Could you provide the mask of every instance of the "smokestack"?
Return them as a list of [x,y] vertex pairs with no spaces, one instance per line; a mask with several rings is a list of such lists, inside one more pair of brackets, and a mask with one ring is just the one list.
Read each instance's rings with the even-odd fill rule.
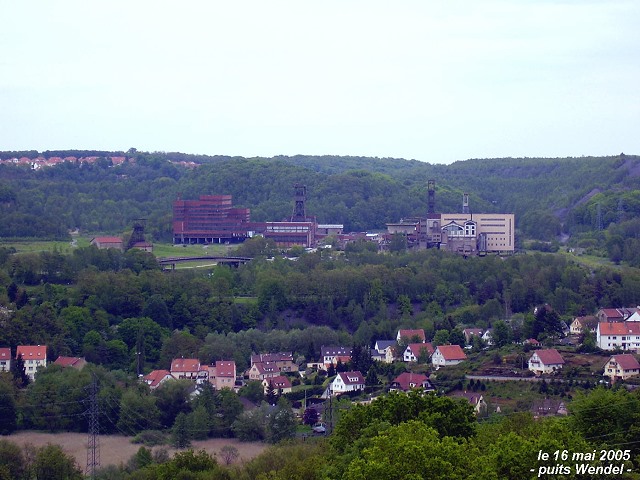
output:
[[428,214],[432,214],[435,213],[435,180],[431,179],[429,180],[428,181]]

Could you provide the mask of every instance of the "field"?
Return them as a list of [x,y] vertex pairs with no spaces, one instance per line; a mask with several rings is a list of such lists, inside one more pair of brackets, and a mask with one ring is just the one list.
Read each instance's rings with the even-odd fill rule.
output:
[[[21,446],[31,444],[37,447],[49,444],[61,445],[65,452],[75,457],[78,464],[83,470],[86,465],[88,439],[87,434],[79,433],[60,433],[56,434],[27,431],[21,431],[4,438]],[[131,456],[135,454],[141,445],[131,443],[131,438],[117,435],[104,435],[99,437],[100,453],[100,466],[117,465],[127,462]],[[203,449],[213,455],[217,454],[224,445],[233,445],[238,449],[240,456],[237,461],[241,462],[250,460],[258,455],[266,448],[265,444],[257,442],[240,442],[236,439],[211,439],[203,441],[194,441],[191,447],[195,450]],[[178,450],[168,447],[169,454],[172,455]],[[154,450],[165,447],[153,447]],[[220,459],[219,463],[223,463]]]

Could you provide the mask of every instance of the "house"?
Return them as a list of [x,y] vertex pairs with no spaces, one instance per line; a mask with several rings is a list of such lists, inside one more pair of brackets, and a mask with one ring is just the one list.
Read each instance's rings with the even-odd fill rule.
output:
[[275,364],[280,372],[293,372],[298,371],[298,367],[294,361],[292,352],[276,352],[278,353],[255,354],[251,356],[251,364],[258,363],[275,363]]
[[169,370],[154,370],[142,378],[143,380],[153,391],[165,382],[169,380],[176,380]]
[[597,317],[592,315],[588,316],[584,316],[576,317],[573,321],[570,326],[570,333],[573,335],[578,335],[587,332],[596,332],[598,323]]
[[526,339],[523,343],[524,345],[528,345],[532,347],[536,348],[541,346],[541,344],[537,339],[533,338],[528,338],[530,339]]
[[637,312],[637,308],[605,308],[600,310],[596,313],[596,317],[598,320],[598,322],[620,322],[624,321],[635,313]]
[[472,336],[476,336],[481,338],[483,334],[484,333],[482,329],[478,328],[466,328],[463,330],[463,334],[465,338],[465,342],[468,346],[472,343]]
[[113,248],[120,250],[124,250],[124,244],[122,239],[118,237],[112,237],[107,236],[103,237],[94,237],[90,242],[91,245],[95,245],[98,249],[102,249]]
[[640,307],[637,307],[635,312],[630,316],[628,317],[626,321],[631,322],[640,322]]
[[419,389],[424,392],[433,391],[435,390],[426,375],[408,372],[404,372],[398,376],[390,383],[390,391],[400,391],[407,392],[414,389]]
[[486,415],[488,410],[488,406],[482,394],[474,392],[463,391],[465,392],[458,392],[452,395],[453,397],[457,397],[466,399],[472,407],[474,411],[475,415]]
[[426,337],[425,333],[423,329],[400,329],[397,334],[396,340],[399,344],[401,341],[406,344],[409,343],[415,343],[419,342],[424,343],[426,342]]
[[426,361],[434,354],[434,349],[431,343],[410,343],[406,348],[403,354],[403,358],[404,362],[417,362],[421,355],[424,355]]
[[63,367],[71,367],[79,370],[83,368],[88,362],[82,357],[71,357],[59,356],[53,363],[57,365],[61,365]]
[[331,395],[337,395],[348,392],[355,391],[362,391],[365,387],[365,381],[360,371],[350,371],[348,372],[341,372],[337,374],[330,386],[330,391]]
[[482,339],[485,343],[485,344],[489,346],[493,345],[492,330],[493,329],[487,329],[482,335]]
[[377,360],[386,363],[392,363],[395,357],[396,340],[377,340],[371,352],[371,356],[373,360]]
[[556,400],[548,398],[544,398],[546,399],[534,401],[531,410],[535,419],[547,416],[564,416],[568,415],[568,411],[564,402],[560,400]]
[[220,390],[224,388],[234,389],[236,378],[236,365],[234,361],[216,361],[214,368],[209,367],[209,373],[208,380],[213,385],[216,390]]
[[352,349],[350,348],[339,346],[321,346],[321,350],[322,362],[327,370],[330,365],[337,365],[338,362],[345,364],[351,360]]
[[254,380],[261,381],[267,378],[272,378],[280,375],[280,371],[275,363],[265,363],[259,362],[253,364],[250,368],[247,373],[250,380]]
[[277,375],[279,376],[264,379],[262,382],[264,389],[265,396],[268,392],[268,388],[272,388],[275,394],[278,395],[289,393],[292,391],[292,386],[290,381],[287,377],[282,375]]
[[[199,360],[194,358],[181,358],[172,360],[170,371],[173,376],[177,379],[186,379],[197,380],[201,371],[201,365]],[[206,372],[203,372],[203,376],[207,376]]]
[[611,378],[611,382],[613,383],[617,380],[626,380],[631,377],[636,376],[640,374],[640,364],[633,354],[618,354],[610,357],[604,367],[604,376],[607,376]]
[[459,345],[439,345],[435,350],[431,358],[433,366],[437,369],[443,366],[457,365],[467,358],[465,353]]
[[16,359],[21,357],[24,363],[25,368],[25,372],[29,377],[31,381],[34,381],[37,370],[41,367],[45,368],[47,365],[47,347],[42,345],[32,346],[25,346],[19,345],[17,348]]
[[537,374],[552,373],[562,368],[565,362],[560,353],[555,349],[542,349],[534,352],[530,358],[528,364],[528,369]]
[[598,338],[596,339],[598,347],[604,350],[614,350],[618,349],[636,351],[640,349],[640,322],[629,322],[623,321],[621,322],[599,322],[596,333]]
[[0,348],[0,372],[9,372],[11,369],[11,349],[7,347],[6,348],[2,347],[4,348]]

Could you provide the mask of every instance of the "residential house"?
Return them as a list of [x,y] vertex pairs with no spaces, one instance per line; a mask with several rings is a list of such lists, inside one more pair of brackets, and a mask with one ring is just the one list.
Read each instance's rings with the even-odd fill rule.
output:
[[403,354],[403,358],[404,362],[418,362],[418,360],[424,352],[424,356],[426,361],[432,356],[435,351],[431,343],[410,343],[406,348]]
[[640,364],[633,354],[618,354],[610,357],[604,367],[604,375],[610,377],[613,384],[617,380],[626,380],[631,377],[636,376],[640,374]]
[[443,366],[457,365],[467,358],[462,348],[458,345],[439,345],[435,350],[431,358],[433,366],[437,369]]
[[465,338],[465,342],[468,346],[472,343],[472,336],[476,336],[481,338],[483,334],[484,333],[482,329],[478,328],[466,328],[463,330],[463,334]]
[[95,245],[99,249],[114,248],[120,250],[124,250],[124,244],[122,238],[118,237],[110,237],[104,236],[106,237],[94,237],[90,242],[91,245]]
[[63,367],[69,367],[74,368],[80,370],[86,366],[87,362],[85,358],[81,357],[73,357],[59,356],[53,363],[57,365],[61,365]]
[[292,352],[276,352],[278,353],[255,354],[251,356],[251,364],[258,363],[275,363],[280,372],[293,372],[298,371],[298,367],[294,361]]
[[275,363],[265,363],[259,362],[253,364],[247,372],[249,380],[254,380],[261,381],[267,378],[272,378],[280,375],[280,371]]
[[199,360],[195,358],[179,358],[172,361],[170,371],[173,376],[177,379],[189,379],[197,382],[198,380],[203,381],[207,379],[208,375],[207,369],[201,369],[201,365]]
[[624,321],[635,313],[637,312],[637,308],[606,308],[598,310],[596,316],[599,322],[620,322]]
[[322,362],[327,370],[331,364],[332,365],[336,366],[338,362],[344,364],[348,363],[351,359],[352,349],[347,347],[339,346],[321,346],[321,350]]
[[533,338],[528,338],[530,339],[526,339],[523,343],[524,345],[528,345],[532,347],[537,348],[541,346],[541,344],[537,339]]
[[35,380],[35,374],[40,367],[45,368],[47,365],[47,347],[42,345],[32,346],[26,346],[20,345],[17,347],[16,358],[22,357],[25,368],[25,372],[32,382]]
[[536,374],[551,373],[561,369],[565,362],[560,353],[555,349],[542,349],[534,352],[530,358],[528,364],[528,369]]
[[488,406],[482,394],[480,393],[464,391],[455,393],[452,396],[466,399],[472,407],[475,414],[482,416],[487,414],[488,410]]
[[153,391],[165,382],[169,380],[176,380],[169,370],[154,370],[142,378],[143,380]]
[[377,340],[374,347],[371,351],[371,356],[373,360],[380,361],[384,363],[392,363],[395,357],[395,348],[397,344],[395,340]]
[[629,322],[624,321],[620,322],[599,322],[597,329],[597,343],[598,347],[604,350],[614,350],[618,349],[636,351],[640,349],[640,322]]
[[485,343],[485,344],[489,346],[493,345],[492,330],[493,329],[487,329],[482,335],[482,339]]
[[234,361],[216,361],[214,369],[209,368],[209,382],[213,385],[216,390],[220,390],[226,388],[233,390],[235,386],[236,376],[236,365]]
[[289,393],[292,391],[292,385],[290,381],[287,377],[282,375],[277,375],[279,376],[264,379],[262,382],[264,389],[265,396],[268,392],[269,388],[272,388],[275,394],[278,395]]
[[570,326],[570,333],[573,335],[578,335],[587,332],[596,332],[598,323],[597,317],[592,315],[588,316],[584,316],[576,317],[573,321]]
[[400,391],[407,392],[411,390],[418,389],[424,392],[434,391],[434,388],[426,375],[422,374],[407,372],[403,372],[392,381],[390,385],[390,391]]
[[9,372],[11,369],[11,349],[7,347],[6,348],[2,347],[4,348],[0,348],[0,372]]
[[637,307],[635,312],[630,316],[628,317],[626,321],[631,322],[640,322],[640,306],[638,307]]
[[425,333],[423,329],[400,329],[397,334],[396,340],[399,344],[401,342],[406,344],[411,343],[415,343],[419,342],[424,343],[426,342],[426,337]]
[[360,371],[350,371],[348,372],[341,372],[337,374],[330,386],[331,395],[337,395],[348,392],[355,391],[362,391],[365,387],[365,380]]
[[542,400],[534,400],[531,411],[532,411],[534,418],[538,418],[548,416],[564,416],[568,415],[568,411],[564,402],[560,400],[546,398]]

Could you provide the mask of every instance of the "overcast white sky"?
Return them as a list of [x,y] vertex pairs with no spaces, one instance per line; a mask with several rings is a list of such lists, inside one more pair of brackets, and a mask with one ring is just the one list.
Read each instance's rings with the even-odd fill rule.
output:
[[250,156],[321,154],[396,157],[441,163],[472,158],[640,154],[640,0],[482,0],[351,1],[347,0],[171,1],[28,1],[0,0],[0,150],[90,149],[163,151]]

